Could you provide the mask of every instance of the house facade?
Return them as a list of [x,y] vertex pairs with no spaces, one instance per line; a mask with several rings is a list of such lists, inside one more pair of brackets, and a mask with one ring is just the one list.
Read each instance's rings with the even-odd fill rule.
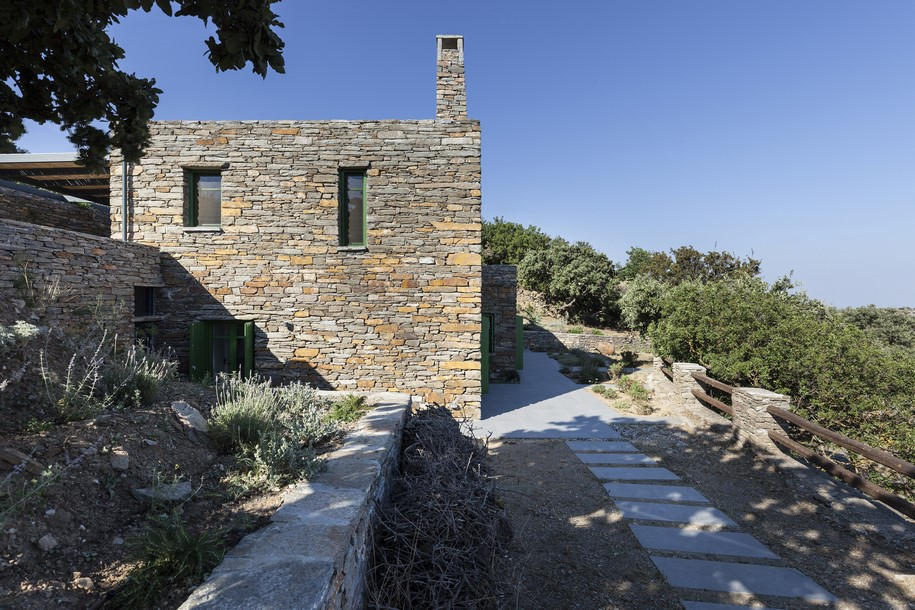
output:
[[[156,317],[156,342],[172,346],[193,377],[225,371],[250,370],[275,378],[295,378],[334,389],[408,391],[430,402],[454,405],[478,417],[481,391],[481,135],[479,122],[467,117],[462,36],[438,36],[437,40],[436,119],[422,120],[336,121],[164,121],[151,123],[151,141],[141,162],[127,166],[127,239],[159,248],[164,287],[157,289],[146,313]],[[116,150],[111,154],[111,234],[122,234],[122,160]]]

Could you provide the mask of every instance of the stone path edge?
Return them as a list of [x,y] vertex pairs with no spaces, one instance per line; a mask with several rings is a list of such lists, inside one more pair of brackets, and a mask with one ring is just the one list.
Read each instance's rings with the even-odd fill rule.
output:
[[407,394],[385,392],[366,395],[372,408],[345,437],[342,447],[328,454],[326,470],[310,481],[302,482],[286,491],[283,502],[267,526],[244,537],[182,605],[179,609],[252,608],[294,608],[360,607],[364,605],[366,560],[376,505],[384,501],[397,466],[403,426],[412,400]]

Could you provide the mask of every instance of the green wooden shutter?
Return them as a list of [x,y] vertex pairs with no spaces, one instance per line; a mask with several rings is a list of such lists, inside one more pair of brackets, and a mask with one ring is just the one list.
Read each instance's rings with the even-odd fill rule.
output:
[[212,329],[206,322],[195,322],[190,325],[189,340],[189,376],[191,380],[199,381],[204,379],[212,374]]
[[482,393],[488,392],[489,381],[490,359],[490,342],[491,320],[489,315],[484,314],[482,317],[481,342],[481,389]]
[[253,374],[254,351],[254,322],[244,322],[244,353],[242,373],[243,377],[249,377]]
[[345,183],[345,172],[341,171],[338,174],[338,243],[341,247],[347,245],[347,221],[346,217],[347,209]]
[[523,320],[522,316],[516,316],[515,325],[515,365],[517,370],[523,370],[524,348],[524,343]]

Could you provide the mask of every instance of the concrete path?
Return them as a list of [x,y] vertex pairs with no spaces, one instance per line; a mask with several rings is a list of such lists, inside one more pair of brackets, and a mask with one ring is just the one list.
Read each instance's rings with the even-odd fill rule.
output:
[[495,438],[516,438],[619,439],[620,435],[612,426],[616,424],[629,424],[680,423],[679,418],[643,417],[624,415],[613,409],[586,387],[576,383],[559,372],[560,364],[545,353],[524,351],[524,369],[520,372],[521,382],[516,384],[490,384],[488,393],[483,396],[482,419],[474,426],[480,436],[490,434]]
[[[751,536],[737,531],[738,525],[722,512],[711,506],[707,498],[693,488],[676,484],[680,476],[658,466],[658,460],[649,460],[633,446],[630,453],[623,452],[619,443],[571,441],[566,443],[576,455],[601,481],[624,518],[631,521],[630,528],[642,546],[650,552],[652,561],[671,586],[682,591],[681,596],[690,597],[690,591],[786,598],[793,602],[824,603],[835,602],[836,598],[798,570],[784,566],[779,557]],[[683,608],[695,610],[724,610],[728,608],[747,609],[751,606],[720,604],[684,599]]]

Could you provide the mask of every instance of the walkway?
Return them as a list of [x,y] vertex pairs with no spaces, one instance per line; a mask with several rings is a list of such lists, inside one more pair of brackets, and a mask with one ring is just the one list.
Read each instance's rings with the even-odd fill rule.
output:
[[482,418],[475,427],[483,435],[490,434],[495,438],[570,438],[619,439],[619,433],[611,426],[615,424],[660,423],[678,424],[681,420],[674,418],[640,417],[621,414],[610,407],[585,386],[579,385],[559,372],[559,364],[544,353],[525,351],[520,384],[491,384],[483,399]]
[[565,439],[568,447],[603,484],[604,488],[657,569],[682,598],[681,603],[689,610],[721,610],[750,607],[699,601],[707,592],[769,598],[787,598],[785,602],[830,603],[837,600],[834,596],[796,569],[786,567],[779,557],[751,536],[742,532],[730,517],[717,509],[696,489],[682,485],[677,474],[663,467],[657,458],[641,453],[635,445],[622,439],[613,424],[680,424],[677,418],[641,417],[626,416],[614,410],[584,386],[578,385],[558,372],[559,364],[542,353],[526,352],[521,384],[493,384],[483,400],[483,417],[478,426],[479,432],[498,438],[533,439]]

